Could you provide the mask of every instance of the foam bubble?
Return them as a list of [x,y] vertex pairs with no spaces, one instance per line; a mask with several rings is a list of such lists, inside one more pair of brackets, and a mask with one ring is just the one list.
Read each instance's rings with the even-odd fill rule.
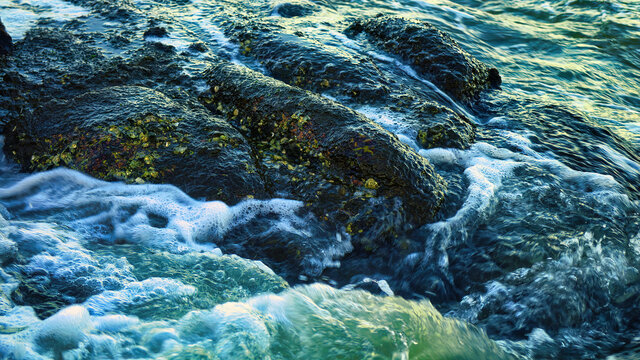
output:
[[466,241],[473,232],[475,225],[485,220],[492,212],[493,206],[498,200],[496,196],[505,178],[513,178],[514,170],[527,167],[533,167],[555,175],[569,186],[585,191],[585,196],[590,198],[602,211],[615,211],[618,207],[620,211],[634,205],[624,193],[622,185],[615,181],[612,176],[574,170],[557,160],[546,158],[529,147],[531,143],[525,136],[510,132],[505,132],[510,143],[522,151],[518,153],[482,142],[474,143],[469,150],[441,149],[420,150],[420,154],[436,164],[457,164],[463,167],[465,177],[469,185],[464,203],[455,215],[443,221],[428,225],[429,230],[443,239],[444,243],[439,245],[444,248]]

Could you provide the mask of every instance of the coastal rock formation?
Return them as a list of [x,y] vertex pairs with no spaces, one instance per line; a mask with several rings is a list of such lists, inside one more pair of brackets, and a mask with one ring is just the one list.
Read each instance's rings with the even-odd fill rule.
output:
[[417,135],[415,140],[422,148],[445,147],[467,148],[475,139],[475,127],[469,119],[434,101],[413,84],[395,76],[387,69],[380,69],[370,56],[353,54],[342,49],[313,40],[301,33],[290,33],[275,25],[250,21],[241,21],[228,27],[228,34],[238,42],[244,55],[255,58],[268,70],[269,75],[288,84],[318,93],[329,95],[362,105],[397,108],[409,115],[402,125],[411,128]]
[[45,170],[60,166],[76,169],[102,179],[175,184],[192,196],[235,202],[248,195],[263,195],[263,185],[252,160],[249,147],[241,135],[224,120],[214,117],[202,107],[188,106],[175,102],[159,92],[144,87],[127,86],[123,87],[112,87],[86,93],[70,100],[50,102],[20,123],[10,124],[6,142],[6,151],[14,155],[26,171]]
[[390,81],[376,66],[368,57],[351,54],[336,47],[330,46],[311,39],[299,32],[293,33],[287,32],[281,27],[256,21],[239,21],[228,27],[227,33],[239,43],[243,54],[255,58],[268,70],[270,75],[290,85],[317,92],[326,92],[338,96],[349,96],[361,102],[371,102],[379,100],[390,92],[389,85]]
[[478,95],[482,90],[493,87],[498,87],[501,83],[501,79],[497,69],[490,68],[462,49],[456,41],[427,22],[392,16],[379,16],[375,18],[357,20],[345,31],[351,36],[355,36],[363,32],[369,40],[387,52],[400,56],[406,61],[419,73],[447,93],[460,100],[469,101]]
[[273,189],[276,194],[286,194],[312,203],[319,215],[334,214],[334,218],[346,224],[346,230],[370,245],[392,237],[404,225],[420,225],[433,218],[443,199],[444,182],[434,171],[430,164],[391,134],[364,116],[327,98],[288,85],[241,66],[219,61],[210,68],[207,74],[211,94],[200,99],[211,109],[223,115],[248,138],[255,150],[269,189]]

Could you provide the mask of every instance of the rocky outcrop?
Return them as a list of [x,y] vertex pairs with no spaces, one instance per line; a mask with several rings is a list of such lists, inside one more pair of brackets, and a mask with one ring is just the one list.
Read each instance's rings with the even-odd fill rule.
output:
[[6,151],[14,156],[26,171],[45,170],[60,166],[76,169],[101,179],[174,184],[195,198],[221,199],[233,203],[248,195],[262,195],[264,190],[262,182],[256,170],[248,145],[240,134],[224,120],[214,117],[202,107],[194,105],[186,106],[170,99],[161,93],[147,88],[135,86],[111,87],[86,93],[66,101],[52,101],[22,121],[10,124],[6,137]]
[[368,57],[355,55],[335,47],[320,43],[305,36],[301,32],[293,33],[287,32],[278,26],[254,21],[239,21],[230,26],[227,33],[239,42],[243,54],[255,58],[268,70],[270,75],[288,84],[313,91],[330,93],[336,96],[347,96],[357,99],[362,102],[370,102],[377,101],[389,93],[389,80]]
[[358,55],[330,45],[313,40],[301,33],[290,33],[275,25],[251,20],[234,23],[226,32],[240,44],[243,54],[257,59],[268,71],[269,75],[290,85],[319,93],[330,95],[350,103],[373,105],[383,108],[398,108],[400,113],[407,113],[406,122],[402,125],[410,128],[419,135],[415,139],[423,148],[446,147],[466,148],[473,142],[475,135],[475,127],[469,119],[432,100],[425,93],[424,84],[416,84],[397,77],[387,68],[379,68],[370,56],[364,54]]
[[329,217],[346,226],[346,230],[368,245],[390,238],[404,226],[415,226],[431,220],[437,211],[443,199],[444,182],[434,171],[430,164],[394,136],[364,116],[327,98],[288,85],[241,66],[225,62],[219,62],[212,66],[207,74],[211,94],[200,99],[212,110],[223,115],[249,139],[255,149],[269,187],[277,194],[292,196],[311,203],[319,215]]
[[355,36],[361,33],[365,34],[367,39],[387,52],[400,56],[406,61],[419,73],[447,93],[460,100],[467,101],[477,96],[482,90],[493,87],[498,87],[501,83],[501,79],[497,69],[490,68],[462,49],[456,41],[427,22],[392,16],[379,16],[374,18],[355,21],[346,31],[351,36]]
[[424,102],[407,109],[407,116],[404,121],[406,125],[413,129],[417,132],[416,141],[421,147],[426,149],[439,147],[446,148],[458,148],[462,149],[467,148],[474,142],[476,126],[470,119],[447,108],[431,102]]

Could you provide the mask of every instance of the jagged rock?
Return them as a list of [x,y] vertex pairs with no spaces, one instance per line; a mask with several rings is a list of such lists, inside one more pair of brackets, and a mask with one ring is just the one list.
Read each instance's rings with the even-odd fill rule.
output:
[[143,36],[146,40],[149,37],[164,37],[168,35],[168,32],[166,28],[161,26],[153,26],[148,29],[144,32]]
[[427,22],[393,16],[379,16],[374,18],[357,20],[346,31],[351,37],[363,33],[371,42],[388,52],[400,56],[406,61],[420,74],[449,94],[461,100],[471,100],[483,90],[492,87],[499,87],[501,80],[497,69],[488,67],[460,47],[456,41]]
[[186,60],[185,56],[176,52],[175,48],[158,43],[144,42],[140,48],[133,50],[127,58],[118,57],[106,58],[100,50],[89,45],[87,41],[78,35],[66,30],[50,28],[43,25],[35,27],[27,32],[23,40],[15,45],[12,55],[0,69],[0,78],[2,82],[0,89],[0,127],[31,112],[52,99],[68,99],[88,91],[119,85],[137,85],[155,89],[172,98],[178,98],[182,101],[197,103],[191,97],[196,91],[194,87],[195,79],[185,73],[181,64]]
[[27,171],[42,170],[63,166],[79,170],[96,177],[109,180],[122,180],[132,182],[153,182],[174,184],[192,196],[235,202],[246,196],[263,194],[263,184],[255,169],[248,145],[239,133],[223,120],[213,116],[199,105],[186,106],[170,99],[161,93],[144,87],[130,86],[126,87],[113,87],[86,93],[67,101],[52,101],[30,116],[11,124],[6,135],[6,151],[14,156]]
[[374,248],[380,243],[392,238],[405,226],[409,227],[425,223],[433,218],[443,199],[444,182],[434,171],[430,164],[394,136],[362,115],[329,99],[288,85],[241,66],[225,62],[213,64],[207,73],[210,94],[200,99],[211,109],[227,116],[230,122],[242,131],[255,148],[269,188],[274,189],[277,195],[293,197],[312,203],[316,212],[346,226],[346,231],[354,235],[363,246]]

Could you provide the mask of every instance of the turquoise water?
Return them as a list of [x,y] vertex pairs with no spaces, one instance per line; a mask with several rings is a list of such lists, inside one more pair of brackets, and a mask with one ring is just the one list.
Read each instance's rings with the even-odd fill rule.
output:
[[[108,56],[124,56],[143,41],[159,41],[185,51],[194,40],[206,43],[209,49],[182,65],[195,80],[216,55],[268,74],[267,70],[223,30],[228,23],[254,16],[292,31],[303,31],[308,38],[336,51],[371,58],[377,66],[435,94],[406,64],[376,50],[362,38],[348,38],[342,32],[354,18],[385,13],[425,20],[451,35],[466,51],[501,71],[503,86],[471,105],[440,98],[448,106],[473,118],[478,126],[477,141],[468,149],[420,149],[408,140],[450,183],[447,201],[437,219],[411,235],[423,248],[374,259],[368,264],[350,262],[351,245],[346,235],[319,231],[301,202],[289,199],[248,200],[235,205],[192,199],[171,185],[128,185],[99,181],[73,171],[61,169],[33,175],[22,174],[5,158],[0,165],[0,248],[4,257],[20,259],[3,268],[0,303],[0,358],[143,358],[262,359],[544,359],[639,358],[632,348],[638,344],[640,307],[640,3],[636,1],[439,1],[314,1],[317,11],[305,17],[282,18],[274,1],[143,0],[109,4],[136,14],[135,23],[144,24],[150,17],[170,28],[168,37],[145,39],[134,35],[128,48],[115,48],[104,41],[94,43]],[[48,17],[65,24],[72,19],[81,20],[80,29],[108,33],[129,25],[122,19],[105,17],[105,5],[98,1],[7,1],[0,4],[1,18],[18,41],[39,18]],[[243,259],[217,246],[251,234],[255,229],[287,232],[306,237],[310,256],[304,265],[323,274],[314,279],[276,272],[265,265],[268,256]],[[415,136],[403,124],[403,111],[337,98],[405,140]],[[373,279],[383,291],[376,295],[350,288],[349,279]],[[154,226],[158,218],[169,219],[165,227]]]

